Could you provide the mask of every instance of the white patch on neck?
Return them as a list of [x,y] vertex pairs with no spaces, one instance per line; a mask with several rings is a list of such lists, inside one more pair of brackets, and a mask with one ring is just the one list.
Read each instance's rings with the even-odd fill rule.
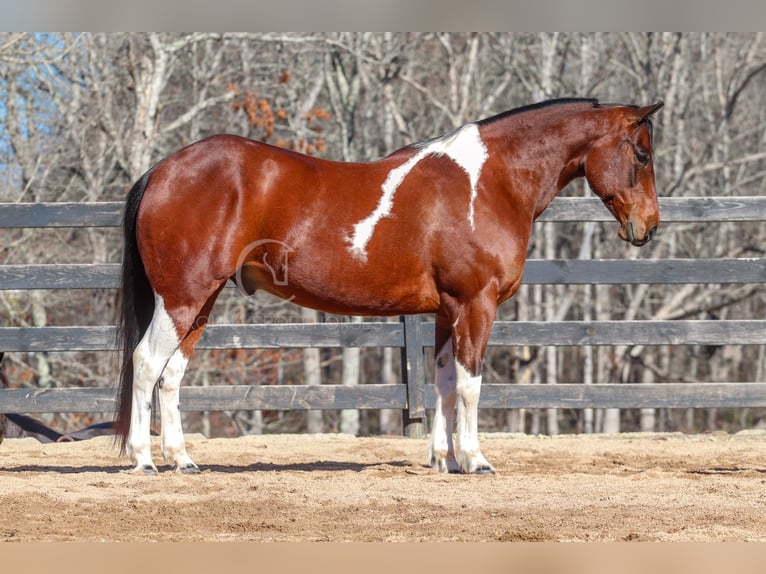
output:
[[483,165],[488,157],[488,151],[480,135],[478,125],[470,123],[447,135],[423,144],[415,155],[399,166],[391,170],[381,187],[383,193],[377,206],[371,214],[354,225],[353,235],[347,239],[350,244],[349,249],[354,256],[363,261],[367,258],[366,247],[372,236],[376,226],[381,219],[390,216],[393,205],[394,194],[404,179],[421,159],[429,155],[446,155],[465,171],[469,178],[471,189],[468,214],[468,219],[473,230],[474,228],[474,204],[477,193],[477,185]]

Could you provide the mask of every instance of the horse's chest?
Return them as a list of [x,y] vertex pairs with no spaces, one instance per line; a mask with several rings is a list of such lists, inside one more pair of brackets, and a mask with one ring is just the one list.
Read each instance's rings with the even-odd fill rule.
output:
[[512,258],[503,265],[499,283],[498,296],[498,302],[504,301],[511,297],[518,289],[521,283],[523,275],[524,262],[524,258]]

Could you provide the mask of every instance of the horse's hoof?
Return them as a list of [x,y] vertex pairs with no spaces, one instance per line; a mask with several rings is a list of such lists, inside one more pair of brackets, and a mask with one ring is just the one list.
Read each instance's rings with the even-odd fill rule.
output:
[[454,457],[446,456],[437,456],[432,454],[430,458],[430,465],[433,470],[442,473],[460,473],[461,471]]
[[470,457],[466,456],[460,460],[459,469],[458,471],[466,474],[471,474],[488,475],[495,474],[495,468],[480,454]]
[[143,466],[138,466],[131,471],[131,474],[138,476],[154,476],[159,474],[157,468],[152,465],[141,465]]
[[492,475],[496,473],[495,469],[490,466],[481,466],[471,471],[467,471],[460,469],[451,469],[449,474],[469,474],[488,475]]
[[182,474],[198,474],[201,472],[199,468],[196,464],[192,463],[188,463],[181,466],[175,466],[174,472]]

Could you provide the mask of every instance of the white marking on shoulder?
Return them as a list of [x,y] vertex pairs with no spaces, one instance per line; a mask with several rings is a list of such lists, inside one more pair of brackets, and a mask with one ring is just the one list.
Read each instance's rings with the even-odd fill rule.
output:
[[422,144],[415,155],[399,166],[391,170],[381,187],[383,193],[374,211],[364,219],[355,224],[353,234],[348,240],[351,253],[360,260],[367,260],[366,247],[379,221],[385,217],[390,216],[393,206],[393,199],[396,191],[404,179],[421,159],[429,155],[446,155],[465,171],[469,178],[471,190],[469,203],[468,218],[472,229],[474,229],[474,204],[477,193],[477,186],[482,168],[488,156],[488,151],[480,135],[478,125],[470,123],[443,137]]

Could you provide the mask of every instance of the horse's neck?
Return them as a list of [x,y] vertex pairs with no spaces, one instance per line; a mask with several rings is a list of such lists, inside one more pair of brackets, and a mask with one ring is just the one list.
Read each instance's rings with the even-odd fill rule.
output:
[[550,203],[559,193],[566,186],[575,179],[584,175],[584,165],[582,161],[579,157],[575,156],[559,168],[552,171],[556,182],[541,186],[539,192],[535,208],[534,218],[536,219],[547,207]]
[[[547,121],[543,118],[533,123],[527,122],[518,127],[508,126],[508,133],[497,139],[497,149],[502,150],[508,147],[501,144],[502,140],[509,141],[522,136],[527,144],[508,148],[509,157],[504,161],[511,171],[517,166],[524,166],[525,171],[531,169],[535,172],[535,185],[524,191],[532,194],[534,203],[534,219],[538,217],[562,189],[575,179],[584,175],[584,159],[590,144],[599,137],[597,122],[588,121],[590,117],[587,112],[562,119]],[[561,124],[579,122],[575,129]],[[519,118],[509,118],[514,121]]]

